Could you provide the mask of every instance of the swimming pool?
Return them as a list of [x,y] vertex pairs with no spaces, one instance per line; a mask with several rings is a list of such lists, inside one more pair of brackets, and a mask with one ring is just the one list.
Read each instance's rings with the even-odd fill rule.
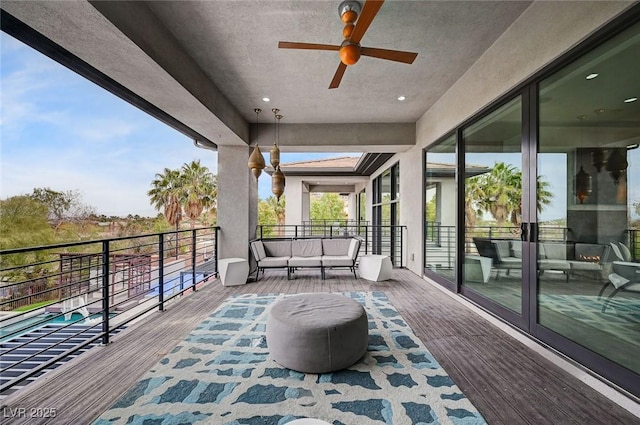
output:
[[64,315],[58,315],[58,313],[44,313],[29,317],[25,317],[23,320],[4,326],[0,327],[0,343],[20,336],[33,330],[44,326],[50,324],[64,325],[74,323],[80,325],[95,324],[96,319],[101,320],[101,314],[94,314],[82,320],[78,320],[83,317],[79,312],[74,312],[72,315],[70,320],[65,320]]
[[[164,282],[164,293],[165,297],[167,297],[178,293],[182,290],[192,285],[192,276],[191,272],[183,272],[180,277],[176,277],[168,280]],[[148,297],[157,297],[159,294],[159,287],[155,286],[145,295]],[[198,283],[204,279],[205,275],[203,274],[196,274],[196,283]]]

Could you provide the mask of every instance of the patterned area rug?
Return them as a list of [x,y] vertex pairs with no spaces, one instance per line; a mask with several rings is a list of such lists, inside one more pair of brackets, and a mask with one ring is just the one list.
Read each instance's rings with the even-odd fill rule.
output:
[[540,294],[540,306],[550,309],[604,332],[609,333],[636,345],[640,345],[640,298],[627,298],[621,295],[612,298],[604,314],[601,310],[606,297],[600,299],[596,296],[556,294]]
[[364,305],[369,317],[369,345],[367,354],[352,367],[338,372],[322,374],[303,374],[282,367],[270,359],[265,337],[265,325],[270,304],[287,295],[244,295],[231,297],[227,300],[113,405],[93,424],[155,424],[280,425],[304,417],[322,419],[334,425],[392,424],[397,425],[455,424],[485,424],[484,419],[428,351],[382,292],[365,293],[343,293]]

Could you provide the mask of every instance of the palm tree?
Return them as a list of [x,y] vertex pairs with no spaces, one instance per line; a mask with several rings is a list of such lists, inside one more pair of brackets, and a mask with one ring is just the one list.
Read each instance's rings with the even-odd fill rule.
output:
[[280,199],[279,203],[274,196],[270,196],[265,200],[274,213],[278,227],[278,236],[283,236],[283,230],[282,226],[284,225],[285,221],[285,206],[286,201],[284,195]]
[[[495,164],[490,172],[467,180],[465,190],[465,211],[468,226],[472,227],[475,223],[477,216],[483,212],[489,212],[497,222],[499,226],[503,225],[507,220],[515,226],[520,224],[522,217],[522,172],[512,165],[501,162]],[[542,211],[545,205],[550,205],[553,195],[548,189],[550,184],[544,180],[542,176],[537,176],[537,211]]]
[[180,172],[181,186],[180,201],[187,216],[191,222],[191,229],[193,230],[195,226],[195,221],[204,211],[215,207],[215,201],[217,197],[217,178],[209,170],[206,166],[202,166],[199,160],[183,165]]
[[173,226],[178,224],[181,219],[181,214],[182,210],[180,202],[182,184],[179,170],[174,170],[165,168],[163,173],[157,173],[151,184],[152,188],[147,193],[150,198],[151,203],[158,211],[163,210],[165,218],[169,224]]
[[182,182],[179,170],[174,170],[165,168],[163,173],[157,173],[151,184],[152,188],[147,193],[150,198],[151,203],[158,211],[163,210],[165,218],[170,225],[176,227],[176,249],[175,256],[178,257],[178,231],[179,223],[182,217],[182,207],[180,201],[182,194]]

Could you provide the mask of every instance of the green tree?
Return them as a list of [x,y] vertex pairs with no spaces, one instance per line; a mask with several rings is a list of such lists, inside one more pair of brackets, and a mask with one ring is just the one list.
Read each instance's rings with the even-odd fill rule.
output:
[[283,226],[285,222],[286,200],[284,196],[281,196],[280,203],[274,196],[270,196],[264,201],[268,207],[273,213],[275,219],[275,223],[278,227],[277,228],[278,236],[283,236],[284,232]]
[[178,230],[182,215],[182,207],[180,202],[182,183],[180,177],[180,171],[165,168],[163,173],[157,173],[151,184],[152,188],[148,192],[152,206],[158,210],[163,210],[164,216],[171,227],[175,226],[175,257],[177,258],[179,253],[178,240]]
[[54,233],[57,234],[60,227],[65,222],[79,224],[83,229],[87,221],[96,215],[94,208],[82,202],[82,197],[79,191],[75,190],[63,191],[56,191],[49,188],[35,188],[30,196],[28,197],[45,205],[48,209],[48,218],[53,225]]
[[175,226],[177,228],[182,217],[182,207],[180,201],[182,193],[182,182],[180,178],[180,171],[167,168],[161,173],[157,173],[154,179],[151,183],[152,188],[148,192],[152,206],[159,211],[162,210],[165,218],[170,226]]
[[258,225],[264,226],[262,229],[262,236],[271,236],[274,232],[274,227],[277,223],[277,219],[275,211],[267,200],[259,200],[258,205]]
[[[15,196],[0,201],[0,250],[46,245],[54,242],[54,233],[48,221],[48,206],[28,196]],[[38,264],[47,259],[45,251],[40,250],[16,254],[0,256],[0,265],[3,269],[31,264],[37,264],[29,269],[29,273],[38,273],[43,266]],[[25,269],[17,269],[15,273],[21,273]],[[3,276],[9,276],[13,272],[7,272]]]
[[195,220],[206,210],[215,209],[217,194],[217,177],[212,174],[206,166],[202,166],[199,160],[182,165],[180,174],[181,186],[180,200],[183,208],[187,216],[191,222],[191,229],[195,228]]
[[340,221],[347,219],[347,215],[345,212],[345,202],[337,193],[323,193],[321,197],[313,199],[310,206],[310,219],[313,220]]
[[[477,217],[484,212],[490,213],[500,227],[507,221],[516,226],[521,222],[522,210],[522,172],[511,165],[501,162],[495,164],[490,172],[467,179],[465,183],[465,211],[466,223],[468,227],[473,227],[477,221]],[[537,176],[537,208],[540,213],[546,205],[551,203],[553,195],[548,189],[550,185],[541,176]]]
[[[178,241],[178,231],[180,223],[183,217],[188,217],[191,222],[191,229],[195,228],[195,220],[206,210],[215,209],[217,194],[217,179],[199,160],[184,164],[180,169],[173,169],[165,168],[163,172],[156,174],[154,179],[151,183],[152,188],[148,192],[151,203],[158,211],[163,210],[166,219],[170,226],[175,226],[176,232],[176,241]],[[176,258],[178,255],[179,248],[176,244]]]

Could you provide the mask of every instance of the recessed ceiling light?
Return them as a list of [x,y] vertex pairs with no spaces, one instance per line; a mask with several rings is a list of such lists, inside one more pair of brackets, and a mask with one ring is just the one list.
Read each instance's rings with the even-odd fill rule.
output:
[[632,98],[628,98],[624,100],[625,103],[629,103],[637,101],[639,99],[636,97],[630,97]]
[[598,77],[599,74],[595,73],[592,73],[588,75],[587,74],[586,79],[589,80],[593,79],[597,77]]
[[262,100],[265,102],[269,102],[270,100],[271,99],[267,97],[263,97]]
[[400,96],[396,99],[399,101],[404,101],[406,100],[406,96],[401,95],[402,96]]

